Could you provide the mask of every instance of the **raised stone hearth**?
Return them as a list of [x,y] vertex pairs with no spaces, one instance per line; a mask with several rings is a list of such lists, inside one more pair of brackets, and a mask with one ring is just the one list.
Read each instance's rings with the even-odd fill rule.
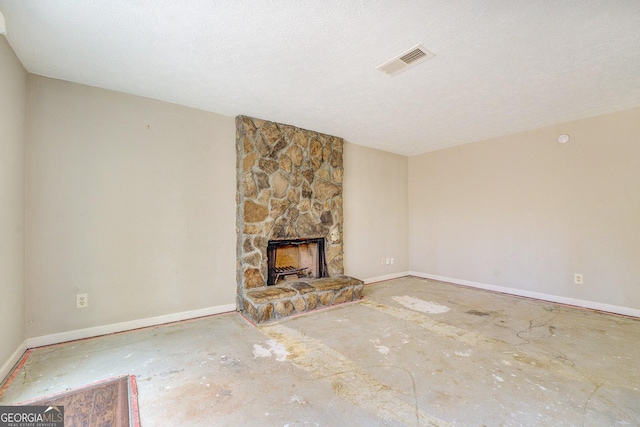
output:
[[[343,139],[287,125],[242,116],[236,117],[237,184],[237,265],[238,308],[258,323],[362,297],[362,281],[344,276],[343,257],[343,201],[342,197],[343,161]],[[304,269],[307,276],[316,275],[316,280],[288,275],[286,283],[269,280],[268,243],[291,240],[316,240],[323,249],[320,267]],[[302,266],[292,266],[296,270]]]
[[244,313],[256,323],[261,323],[279,319],[295,314],[360,299],[362,297],[363,281],[346,276],[340,276],[331,278],[311,279],[292,282],[284,282],[278,285],[245,291],[244,299]]

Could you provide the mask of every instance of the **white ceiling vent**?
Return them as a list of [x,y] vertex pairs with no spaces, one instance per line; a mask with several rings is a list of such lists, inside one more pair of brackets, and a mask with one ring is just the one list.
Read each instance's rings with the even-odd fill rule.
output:
[[420,44],[418,44],[390,60],[376,67],[376,69],[382,71],[388,75],[392,76],[435,56],[435,55]]

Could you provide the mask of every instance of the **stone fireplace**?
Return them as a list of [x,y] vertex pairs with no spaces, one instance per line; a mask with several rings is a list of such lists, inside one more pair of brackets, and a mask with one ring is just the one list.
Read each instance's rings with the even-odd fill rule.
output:
[[[268,321],[325,306],[361,298],[362,282],[343,275],[343,200],[342,195],[343,161],[343,139],[290,126],[239,115],[236,119],[237,181],[237,266],[238,308],[256,322]],[[280,261],[272,257],[279,253],[284,258]],[[289,269],[277,272],[275,267]]]

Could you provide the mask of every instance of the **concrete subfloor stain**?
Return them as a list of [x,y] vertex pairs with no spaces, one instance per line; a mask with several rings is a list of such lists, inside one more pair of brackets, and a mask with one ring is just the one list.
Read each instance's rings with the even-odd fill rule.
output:
[[381,303],[365,300],[359,304],[371,308],[400,319],[409,321],[438,335],[455,339],[473,346],[478,346],[491,347],[500,341],[451,325],[436,321],[420,313],[390,306]]
[[269,346],[266,348],[258,344],[254,344],[253,354],[254,358],[263,357],[268,357],[275,356],[277,361],[286,361],[289,354],[286,350],[283,345],[274,340],[269,340],[265,343]]
[[[291,361],[296,367],[310,373],[317,379],[330,382],[334,393],[356,405],[373,413],[385,420],[394,420],[405,425],[434,426],[451,426],[450,423],[428,414],[418,408],[415,394],[408,397],[406,392],[382,383],[363,371],[353,362],[340,353],[330,348],[322,341],[305,335],[296,330],[279,324],[259,327],[261,331],[266,335],[284,346],[289,353],[287,360]],[[410,376],[415,388],[415,380],[410,372],[405,371]],[[410,404],[406,400],[413,400],[415,404]]]
[[[511,354],[514,360],[529,365],[572,379],[584,380],[584,375],[574,369],[574,363],[562,354],[551,354],[544,352],[539,352],[529,355],[523,348],[519,348],[518,352],[513,352],[514,346],[504,341],[485,336],[481,334],[451,325],[435,321],[421,313],[394,307],[369,300],[365,300],[359,303],[364,306],[369,307],[400,319],[409,321],[433,333],[446,338],[454,339],[472,347],[489,350],[497,350],[504,354]],[[513,331],[516,336],[525,331]]]
[[446,306],[435,303],[430,301],[426,301],[405,295],[403,296],[393,296],[392,299],[405,307],[415,311],[431,314],[439,314],[449,312],[450,308]]
[[475,310],[470,310],[465,313],[470,314],[477,316],[489,316],[490,314],[491,313]]

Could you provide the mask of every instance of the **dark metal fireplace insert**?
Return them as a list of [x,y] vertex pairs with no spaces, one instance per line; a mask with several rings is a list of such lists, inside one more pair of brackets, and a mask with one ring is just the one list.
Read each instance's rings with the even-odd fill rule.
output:
[[283,280],[293,280],[304,277],[309,278],[317,278],[326,277],[327,273],[325,253],[325,242],[324,238],[310,238],[304,239],[272,240],[268,242],[267,250],[268,268],[268,278],[267,285],[272,286]]

